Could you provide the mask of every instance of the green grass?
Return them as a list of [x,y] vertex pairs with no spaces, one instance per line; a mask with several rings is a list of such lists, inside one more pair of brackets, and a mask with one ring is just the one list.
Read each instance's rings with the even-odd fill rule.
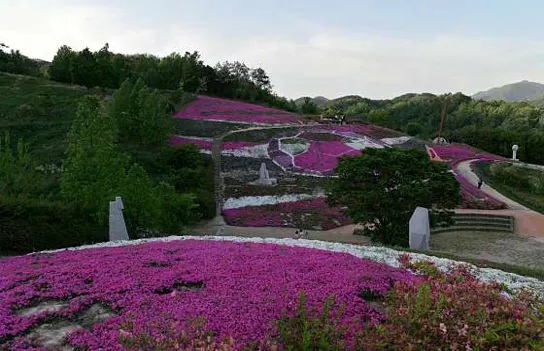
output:
[[20,138],[30,144],[30,152],[39,164],[59,163],[63,156],[65,148],[65,137],[76,114],[78,100],[85,95],[91,93],[87,89],[78,87],[59,84],[47,80],[24,76],[11,75],[0,73],[0,128],[0,132],[9,132],[13,142]]
[[176,135],[205,137],[217,137],[230,131],[247,128],[249,125],[243,124],[223,122],[200,120],[184,119],[174,118],[175,133]]
[[[476,173],[481,176],[485,183],[492,187],[505,196],[537,212],[544,213],[544,195],[538,194],[530,189],[521,188],[500,182],[494,178],[491,168],[491,163],[477,163],[475,169]],[[519,168],[519,172],[523,173],[526,177],[528,175],[533,177],[542,176],[542,172],[528,169]]]

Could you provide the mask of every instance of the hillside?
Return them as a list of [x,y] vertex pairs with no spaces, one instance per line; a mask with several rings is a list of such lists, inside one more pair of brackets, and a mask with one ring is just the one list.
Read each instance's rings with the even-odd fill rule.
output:
[[476,100],[483,100],[487,101],[498,100],[503,100],[508,102],[527,101],[539,99],[544,97],[544,84],[524,80],[520,82],[505,85],[501,87],[496,87],[485,91],[479,92],[473,95],[472,98]]
[[[323,107],[327,105],[331,100],[325,97],[321,96],[318,96],[310,99],[316,105],[319,107]],[[301,97],[295,100],[295,105],[300,107],[304,102],[304,98],[306,97]]]

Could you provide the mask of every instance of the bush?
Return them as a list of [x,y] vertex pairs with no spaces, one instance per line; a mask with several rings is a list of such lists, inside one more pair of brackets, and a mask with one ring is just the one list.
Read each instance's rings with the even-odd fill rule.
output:
[[401,263],[406,268],[426,275],[422,282],[397,282],[385,301],[387,320],[370,328],[363,329],[359,339],[362,343],[362,349],[411,350],[541,350],[544,345],[544,308],[530,293],[522,291],[512,296],[505,286],[497,283],[480,283],[465,265],[453,267],[449,273],[441,273],[431,262],[409,262],[409,255],[401,256]]
[[501,163],[496,163],[491,166],[491,170],[495,178],[500,182],[504,184],[515,188],[522,189],[531,189],[531,177],[528,175],[521,169],[515,167],[509,164]]
[[35,251],[61,248],[106,241],[108,240],[106,226],[97,226],[91,214],[80,207],[65,203],[8,198],[0,196],[0,253],[21,254]]

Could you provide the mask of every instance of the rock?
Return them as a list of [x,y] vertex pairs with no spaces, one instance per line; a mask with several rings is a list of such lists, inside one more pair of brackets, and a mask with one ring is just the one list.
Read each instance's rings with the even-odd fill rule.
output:
[[428,209],[421,207],[417,207],[414,212],[409,222],[409,243],[410,249],[428,250],[429,248],[430,229]]

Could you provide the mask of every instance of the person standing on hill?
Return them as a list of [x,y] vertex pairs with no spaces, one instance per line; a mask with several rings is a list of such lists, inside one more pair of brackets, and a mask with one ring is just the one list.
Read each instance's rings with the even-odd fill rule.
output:
[[482,189],[481,188],[483,184],[483,180],[480,178],[478,178],[478,189]]

